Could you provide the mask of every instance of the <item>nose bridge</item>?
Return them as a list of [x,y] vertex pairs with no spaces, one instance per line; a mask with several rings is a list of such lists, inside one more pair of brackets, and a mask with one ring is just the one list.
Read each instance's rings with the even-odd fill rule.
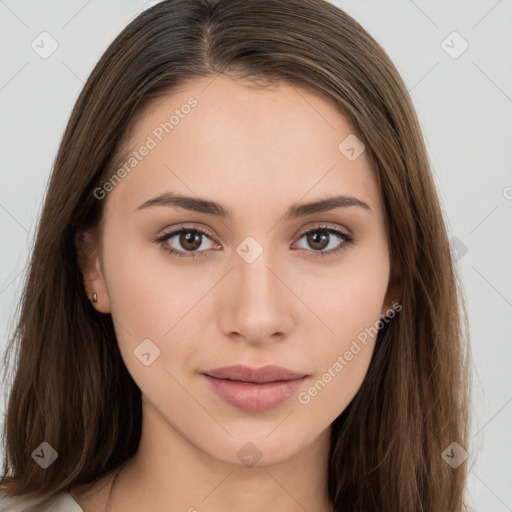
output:
[[[272,251],[268,249],[264,249],[259,250],[255,247],[253,242],[247,242],[238,247],[239,260],[235,264],[234,274],[237,281],[237,293],[243,302],[242,306],[259,309],[264,308],[277,307],[278,301],[276,295],[281,293],[276,279],[270,268],[274,267],[273,262]],[[250,249],[246,254],[251,256],[246,259],[244,255],[240,256],[247,248]]]
[[223,327],[226,332],[232,333],[236,332],[249,341],[264,340],[277,333],[285,333],[290,327],[291,318],[287,306],[286,288],[276,277],[277,270],[273,252],[264,248],[254,239],[247,238],[238,246],[234,255],[234,268],[231,274],[231,290],[227,292],[232,296],[226,301],[223,313],[223,318],[225,323]]
[[276,294],[280,294],[275,277],[270,270],[271,266],[270,257],[261,255],[258,259],[251,263],[247,263],[243,261],[239,262],[235,269],[235,274],[240,281],[239,286],[242,286],[242,294],[245,299],[250,298],[252,302],[258,303],[262,302],[263,305],[276,301]]
[[260,235],[257,240],[254,236],[246,236],[238,245],[235,250],[236,254],[234,257],[235,273],[242,282],[245,282],[256,290],[257,286],[265,287],[269,284],[271,271],[267,268],[273,266],[274,252],[271,246],[270,237],[265,237],[265,248],[260,242],[265,235]]

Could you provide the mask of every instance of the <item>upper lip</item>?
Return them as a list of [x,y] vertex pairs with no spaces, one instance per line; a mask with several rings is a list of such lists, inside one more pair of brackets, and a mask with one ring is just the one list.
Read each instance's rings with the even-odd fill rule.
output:
[[242,365],[233,365],[219,368],[203,372],[207,375],[216,378],[258,383],[267,383],[276,381],[297,379],[307,376],[303,373],[297,373],[289,369],[275,365],[268,365],[258,368],[253,368]]

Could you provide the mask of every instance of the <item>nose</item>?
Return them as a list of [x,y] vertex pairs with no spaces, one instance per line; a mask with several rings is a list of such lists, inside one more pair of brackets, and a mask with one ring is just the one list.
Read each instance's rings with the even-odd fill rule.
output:
[[287,274],[283,268],[270,258],[270,251],[265,250],[253,263],[248,263],[238,256],[234,255],[234,266],[222,288],[220,317],[220,327],[223,333],[233,339],[243,341],[248,344],[258,345],[271,343],[286,338],[291,331],[294,323],[295,313],[300,314],[298,307],[301,304],[286,285]]

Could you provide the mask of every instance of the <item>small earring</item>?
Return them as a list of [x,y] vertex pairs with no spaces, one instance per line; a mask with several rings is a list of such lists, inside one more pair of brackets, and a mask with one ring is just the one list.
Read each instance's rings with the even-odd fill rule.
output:
[[92,302],[97,303],[98,301],[98,296],[96,292],[93,292],[92,295]]

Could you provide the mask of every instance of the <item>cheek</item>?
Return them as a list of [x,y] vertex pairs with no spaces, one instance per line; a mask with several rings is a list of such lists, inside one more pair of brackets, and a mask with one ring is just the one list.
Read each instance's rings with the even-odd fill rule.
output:
[[345,259],[344,263],[332,271],[328,286],[324,286],[324,294],[310,294],[312,308],[319,312],[319,316],[330,331],[323,327],[324,334],[316,343],[310,357],[318,371],[311,384],[299,398],[299,402],[305,405],[314,402],[318,411],[329,411],[330,419],[335,418],[350,402],[360,388],[369,367],[378,332],[380,315],[388,286],[389,264],[385,245],[363,254],[362,252],[355,257]]
[[155,338],[162,339],[199,300],[208,288],[206,284],[178,266],[173,264],[166,255],[156,244],[150,247],[141,243],[130,242],[130,236],[135,239],[135,235],[126,234],[122,254],[116,251],[114,243],[105,249],[105,260],[108,267],[108,290],[112,313],[119,325],[124,325],[134,340],[138,338]]
[[325,325],[323,336],[333,341],[327,345],[333,350],[345,350],[352,340],[366,328],[374,325],[379,318],[385,298],[389,279],[389,262],[386,245],[374,244],[371,250],[359,251],[355,250],[340,260],[339,264],[331,266],[327,272],[323,270],[317,274],[310,275],[308,279],[302,285],[302,297],[318,315]]
[[[151,402],[176,412],[185,407],[188,399],[180,385],[181,377],[175,370],[173,364],[177,361],[183,364],[187,358],[191,347],[186,344],[188,340],[182,336],[183,326],[187,325],[187,311],[192,308],[194,299],[201,290],[183,292],[183,278],[178,272],[165,269],[146,264],[140,256],[144,251],[133,249],[126,245],[122,258],[117,258],[113,251],[111,255],[111,264],[108,276],[108,289],[117,341],[125,366],[144,396],[151,397]],[[189,339],[195,336],[188,332]]]
[[[212,278],[208,273],[198,274],[171,264],[164,253],[157,253],[158,248],[149,250],[128,242],[124,244],[122,254],[115,250],[116,244],[112,242],[104,251],[106,268],[108,268],[108,291],[117,339],[124,362],[132,376],[144,393],[159,395],[162,389],[166,389],[166,393],[172,393],[174,388],[179,391],[171,376],[192,367],[192,359],[205,335],[205,310],[208,299],[206,292],[212,287]],[[146,263],[151,257],[151,264]]]
[[[316,346],[308,355],[316,371],[308,384],[297,397],[299,404],[307,406],[311,416],[326,424],[332,422],[350,403],[358,391],[367,373],[375,345],[377,334],[382,295],[375,296],[375,287],[361,287],[352,291],[350,300],[337,300],[338,308],[329,310],[325,320],[336,334],[324,336],[317,340]],[[335,297],[331,303],[336,303]]]

